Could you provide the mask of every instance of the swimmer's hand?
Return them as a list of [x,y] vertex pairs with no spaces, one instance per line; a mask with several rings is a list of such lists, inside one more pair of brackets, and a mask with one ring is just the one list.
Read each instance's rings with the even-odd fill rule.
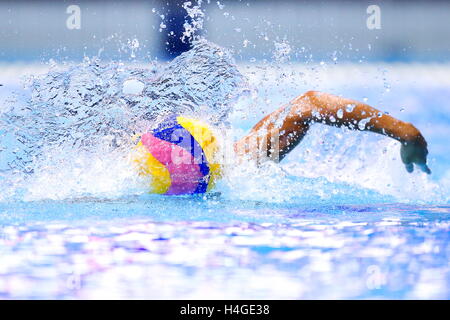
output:
[[406,170],[410,173],[414,171],[414,164],[427,174],[431,174],[431,171],[427,165],[427,154],[428,156],[427,144],[424,138],[419,134],[414,140],[402,142],[400,152],[402,161],[405,165]]

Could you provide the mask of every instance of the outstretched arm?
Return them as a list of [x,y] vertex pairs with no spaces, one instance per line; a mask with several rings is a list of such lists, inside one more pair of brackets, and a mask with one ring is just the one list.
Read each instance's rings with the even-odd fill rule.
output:
[[408,172],[412,172],[414,163],[425,172],[430,173],[430,169],[426,166],[426,157],[428,153],[427,144],[420,131],[411,124],[393,118],[366,104],[325,93],[310,91],[296,98],[289,104],[278,109],[265,117],[254,126],[249,134],[235,143],[235,150],[240,155],[250,155],[259,159],[267,157],[275,161],[280,161],[292,150],[297,146],[307,132],[312,123],[317,122],[339,127],[344,126],[352,130],[369,131],[388,136],[401,142],[401,158]]

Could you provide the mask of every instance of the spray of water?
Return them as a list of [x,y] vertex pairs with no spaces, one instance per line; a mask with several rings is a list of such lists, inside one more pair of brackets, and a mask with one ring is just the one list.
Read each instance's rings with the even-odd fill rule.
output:
[[[26,93],[9,100],[0,111],[0,183],[2,191],[0,200],[64,199],[86,197],[115,197],[146,193],[146,182],[138,177],[129,162],[128,155],[135,142],[135,135],[149,129],[169,114],[180,114],[204,120],[213,126],[227,130],[227,136],[240,137],[246,132],[242,127],[258,120],[262,109],[273,109],[273,87],[285,101],[290,94],[282,91],[289,81],[297,85],[303,79],[293,71],[288,74],[277,65],[289,63],[293,49],[286,40],[274,43],[274,65],[265,65],[257,71],[250,70],[247,78],[236,67],[230,52],[201,38],[198,33],[203,27],[202,1],[186,2],[183,6],[190,18],[185,27],[184,39],[193,42],[193,48],[166,65],[151,62],[141,68],[119,63],[103,63],[99,58],[85,59],[81,64],[60,70],[55,65],[45,76],[33,76],[28,79]],[[267,162],[260,166],[248,161],[233,162],[224,168],[224,176],[216,188],[224,199],[287,203],[317,203],[342,201],[349,203],[397,201],[408,202],[449,202],[448,186],[445,182],[437,183],[420,174],[407,175],[398,158],[398,145],[393,141],[316,125],[299,147],[281,164]],[[136,39],[128,42],[132,57],[140,42]],[[264,82],[271,72],[275,72],[276,86]],[[249,83],[255,74],[262,74],[262,82]],[[258,93],[255,87],[266,88]]]
[[97,59],[87,59],[81,64],[62,71],[54,70],[43,76],[28,79],[28,95],[20,100],[12,100],[9,106],[5,107],[0,117],[2,136],[0,144],[2,148],[1,178],[3,197],[19,196],[27,199],[76,197],[93,194],[116,196],[129,193],[130,180],[136,180],[126,161],[127,155],[134,142],[132,136],[146,130],[168,115],[174,113],[192,116],[216,125],[225,123],[234,101],[248,89],[244,76],[237,70],[229,53],[223,49],[204,40],[194,42],[193,49],[177,58],[167,65],[150,64],[144,68],[129,67],[119,63],[102,63]]

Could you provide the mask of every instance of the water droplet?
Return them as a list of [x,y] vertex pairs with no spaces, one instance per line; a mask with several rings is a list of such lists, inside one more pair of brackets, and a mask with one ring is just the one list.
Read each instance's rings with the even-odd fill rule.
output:
[[349,112],[353,112],[353,111],[356,106],[355,104],[348,104],[346,107],[346,111]]
[[370,120],[370,118],[366,118],[361,120],[358,122],[358,127],[360,130],[364,130],[367,124]]
[[138,80],[134,79],[128,79],[130,80],[126,80],[123,84],[123,88],[122,90],[124,94],[132,94],[137,95],[141,94],[144,88],[144,83]]

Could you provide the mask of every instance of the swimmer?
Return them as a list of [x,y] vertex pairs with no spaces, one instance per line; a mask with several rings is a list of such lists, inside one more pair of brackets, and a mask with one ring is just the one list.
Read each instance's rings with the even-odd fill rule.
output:
[[[420,131],[411,124],[396,119],[366,104],[325,93],[310,91],[293,100],[288,104],[269,114],[256,124],[247,135],[234,144],[234,152],[241,158],[250,158],[260,163],[267,160],[279,162],[300,143],[312,124],[316,122],[339,127],[344,126],[352,130],[369,131],[381,134],[401,142],[400,153],[407,172],[413,172],[415,165],[429,175],[431,172],[427,165],[427,144]],[[209,126],[197,120],[179,116],[172,116],[160,123],[157,128],[142,134],[133,158],[140,175],[150,177],[150,192],[169,195],[192,194],[200,194],[210,191],[221,175],[221,165],[215,155],[218,149],[217,139]]]
[[[394,139],[401,143],[400,151],[401,159],[407,171],[412,173],[415,165],[429,175],[431,171],[427,165],[427,143],[421,133],[414,125],[394,118],[366,104],[325,93],[314,91],[309,91],[294,99],[287,105],[283,106],[265,117],[255,125],[247,136],[236,142],[234,148],[236,153],[241,156],[251,154],[253,158],[262,159],[269,159],[277,162],[281,160],[299,144],[313,123],[322,123],[327,125],[340,127],[344,126],[352,130],[369,131],[384,135]],[[257,143],[249,143],[254,140]]]

